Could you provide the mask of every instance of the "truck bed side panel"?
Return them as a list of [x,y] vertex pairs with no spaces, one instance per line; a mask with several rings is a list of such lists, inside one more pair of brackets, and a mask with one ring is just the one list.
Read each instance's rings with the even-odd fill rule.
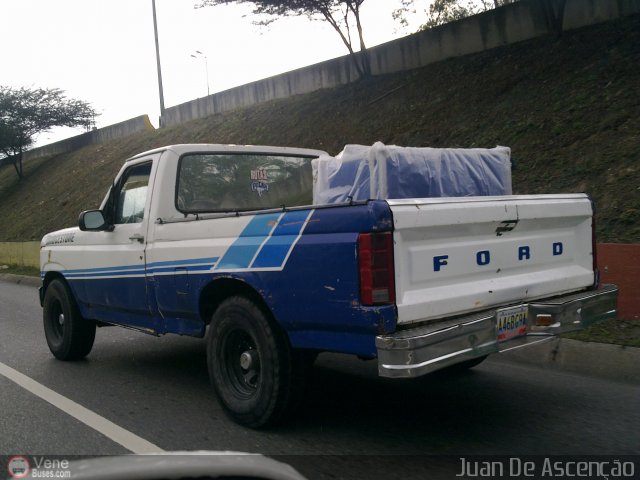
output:
[[294,347],[337,351],[368,356],[375,355],[375,335],[395,330],[395,306],[363,307],[359,304],[359,286],[356,245],[359,232],[391,230],[390,210],[385,202],[372,202],[368,204],[261,214],[253,216],[222,218],[156,226],[155,238],[147,250],[149,282],[155,289],[159,312],[165,318],[164,331],[193,334],[204,325],[199,315],[200,295],[206,286],[218,279],[231,278],[244,282],[260,294],[277,320],[287,332]]

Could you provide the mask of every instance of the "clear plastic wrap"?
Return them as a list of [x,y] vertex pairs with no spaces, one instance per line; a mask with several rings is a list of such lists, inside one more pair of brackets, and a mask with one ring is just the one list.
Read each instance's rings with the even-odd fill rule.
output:
[[313,202],[317,205],[372,199],[387,199],[508,195],[512,195],[510,148],[501,146],[490,149],[424,148],[388,146],[378,142],[372,146],[348,145],[336,157],[326,156],[313,160]]

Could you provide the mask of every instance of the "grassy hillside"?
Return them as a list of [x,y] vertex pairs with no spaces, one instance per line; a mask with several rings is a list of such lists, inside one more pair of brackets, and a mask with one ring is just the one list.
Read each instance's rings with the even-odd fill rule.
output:
[[139,152],[166,144],[199,142],[278,145],[320,148],[337,154],[346,143],[371,144],[376,141],[407,146],[462,147],[510,145],[516,166],[514,173],[515,193],[588,192],[597,200],[599,240],[617,242],[640,242],[640,15],[568,33],[562,39],[543,38],[439,63],[413,71],[377,77],[351,85],[267,103],[231,113],[213,116],[160,131],[142,133],[113,142],[91,146],[66,154],[26,163],[26,178],[18,182],[11,165],[0,168],[0,241],[36,240],[48,231],[75,224],[80,210],[98,206],[112,179],[125,158]]

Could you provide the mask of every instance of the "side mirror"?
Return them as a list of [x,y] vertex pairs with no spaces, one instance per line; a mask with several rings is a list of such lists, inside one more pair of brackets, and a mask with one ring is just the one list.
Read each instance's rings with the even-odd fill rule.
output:
[[80,214],[78,222],[81,231],[111,231],[112,229],[110,225],[107,225],[104,214],[101,210],[87,210],[89,211],[84,211]]

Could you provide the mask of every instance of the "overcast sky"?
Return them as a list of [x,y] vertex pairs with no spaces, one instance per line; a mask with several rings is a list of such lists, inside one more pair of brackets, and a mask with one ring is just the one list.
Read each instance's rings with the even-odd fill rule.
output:
[[[151,0],[1,0],[0,57],[0,84],[15,87],[56,87],[65,90],[68,96],[90,102],[101,115],[97,119],[97,126],[102,127],[146,113],[157,127],[159,107]],[[313,22],[305,18],[282,19],[266,28],[253,25],[249,9],[235,6],[194,9],[195,0],[156,0],[165,105],[170,107],[207,94],[205,55],[208,63],[209,85],[211,93],[346,54],[346,49],[338,36],[326,22]],[[404,30],[390,16],[401,0],[366,0],[362,13],[366,44],[372,46],[409,34],[414,25]],[[40,136],[37,143],[43,144],[80,133],[79,130],[64,129]],[[203,56],[192,58],[196,51],[202,52]]]

